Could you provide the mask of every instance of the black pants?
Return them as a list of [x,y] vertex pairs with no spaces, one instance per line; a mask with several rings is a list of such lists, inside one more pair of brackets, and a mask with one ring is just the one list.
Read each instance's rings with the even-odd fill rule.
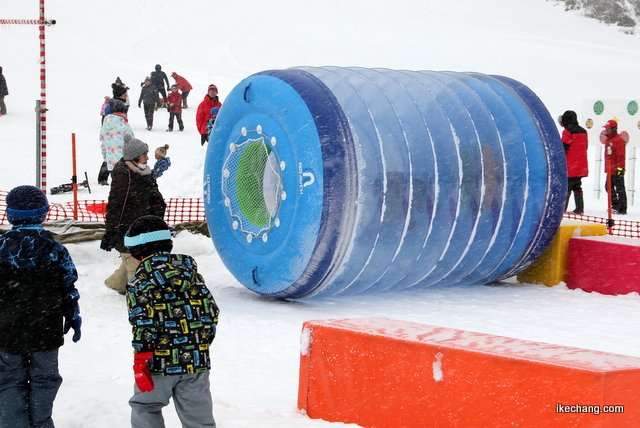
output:
[[161,85],[158,90],[159,90],[159,93],[162,97],[162,102],[166,104],[168,102],[167,98],[167,94],[164,88],[164,85]]
[[565,207],[565,211],[567,211],[571,194],[573,191],[575,203],[575,213],[580,213],[584,212],[583,191],[581,185],[581,181],[582,177],[568,177],[568,186],[566,202]]
[[186,92],[182,92],[182,106],[183,108],[187,108],[187,98],[190,92],[191,91],[184,91]]
[[[624,175],[608,175],[611,179],[611,203],[612,209],[616,211],[621,214],[627,214],[627,199],[624,179]],[[605,182],[605,190],[608,190],[608,184],[609,183]]]
[[153,103],[145,103],[147,102],[143,103],[144,108],[144,112],[147,125],[148,128],[151,128],[153,125],[153,119],[155,108],[155,104]]
[[170,113],[169,120],[168,129],[173,131],[174,116],[178,124],[180,132],[184,129],[183,122],[181,117],[181,113]]
[[101,185],[103,183],[107,183],[108,177],[109,179],[110,172],[108,168],[107,162],[103,162],[100,169],[98,176],[98,181]]

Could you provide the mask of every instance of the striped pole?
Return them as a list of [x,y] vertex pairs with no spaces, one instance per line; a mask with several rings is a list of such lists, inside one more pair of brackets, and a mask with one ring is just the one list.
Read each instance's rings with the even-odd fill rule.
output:
[[56,20],[45,20],[45,8],[44,4],[45,0],[39,0],[40,4],[39,9],[39,20],[0,19],[0,24],[24,24],[39,25],[40,55],[40,102],[36,107],[36,111],[38,120],[36,133],[38,141],[38,149],[36,165],[36,186],[46,193],[47,182],[46,165],[46,71],[45,48],[45,26],[50,26],[55,25]]
[[0,19],[0,24],[4,25],[9,24],[24,24],[43,25],[50,26],[55,25],[56,21],[54,20],[40,20],[42,19],[34,20],[11,19]]
[[[40,147],[39,155],[40,161],[40,174],[41,180],[39,188],[46,193],[47,184],[46,153],[46,71],[45,48],[45,26],[40,24],[39,28],[40,50],[40,87],[41,91],[40,96]],[[44,23],[44,13],[45,9],[44,4],[44,0],[40,0],[40,21]]]

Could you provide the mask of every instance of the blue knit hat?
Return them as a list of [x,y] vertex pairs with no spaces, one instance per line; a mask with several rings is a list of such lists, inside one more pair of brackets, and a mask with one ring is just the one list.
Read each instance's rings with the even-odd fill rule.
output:
[[13,225],[34,224],[39,224],[45,221],[49,206],[47,198],[43,191],[31,185],[23,185],[14,188],[7,194],[6,199],[7,207],[6,212],[8,221]]

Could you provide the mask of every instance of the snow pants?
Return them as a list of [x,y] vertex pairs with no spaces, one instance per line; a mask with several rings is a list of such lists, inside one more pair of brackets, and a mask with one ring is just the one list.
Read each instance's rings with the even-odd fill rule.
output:
[[135,258],[134,258],[128,253],[120,253],[121,263],[120,265],[112,275],[105,280],[105,285],[121,294],[125,294],[128,281],[134,277],[138,265]]
[[173,398],[175,408],[183,428],[217,428],[213,415],[213,405],[210,390],[209,371],[193,374],[169,376],[153,376],[154,390],[143,393],[134,385],[134,394],[128,402],[132,409],[131,418],[131,428],[164,428],[165,426],[162,409],[168,405],[170,398]]
[[4,101],[5,96],[4,95],[0,95],[0,115],[6,115],[7,111],[6,109],[6,105]]
[[[611,185],[612,189],[611,194],[611,201],[612,209],[621,214],[627,214],[627,198],[625,184],[624,175],[608,175],[611,179]],[[605,190],[609,189],[608,188],[608,184],[605,180]]]
[[143,104],[143,108],[147,126],[148,129],[151,129],[153,126],[153,120],[155,108],[155,104],[154,103],[150,103],[144,102]]
[[108,165],[106,161],[104,161],[101,166],[100,171],[99,169],[98,180],[99,184],[104,185],[106,185],[111,172],[108,168]]
[[39,428],[54,428],[52,417],[53,403],[62,382],[58,369],[58,349],[47,352],[35,352],[19,354],[0,352],[0,428],[20,428],[24,427]]
[[175,118],[178,124],[180,132],[184,129],[183,121],[182,120],[181,113],[170,113],[169,118],[169,120],[168,129],[172,131],[174,126],[174,118]]
[[580,213],[584,212],[584,206],[583,191],[581,185],[581,181],[582,177],[568,177],[568,188],[566,202],[565,207],[565,211],[567,211],[571,194],[573,191],[575,203],[575,208],[574,213]]

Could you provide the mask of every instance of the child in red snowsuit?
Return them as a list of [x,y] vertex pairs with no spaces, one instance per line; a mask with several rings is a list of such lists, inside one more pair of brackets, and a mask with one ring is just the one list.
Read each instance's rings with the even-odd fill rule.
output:
[[170,91],[171,91],[168,96],[168,109],[170,114],[169,119],[169,123],[167,131],[172,133],[173,129],[174,117],[177,122],[179,127],[179,131],[183,131],[184,127],[183,122],[181,117],[182,109],[182,95],[178,91],[178,86],[175,84],[171,86]]

